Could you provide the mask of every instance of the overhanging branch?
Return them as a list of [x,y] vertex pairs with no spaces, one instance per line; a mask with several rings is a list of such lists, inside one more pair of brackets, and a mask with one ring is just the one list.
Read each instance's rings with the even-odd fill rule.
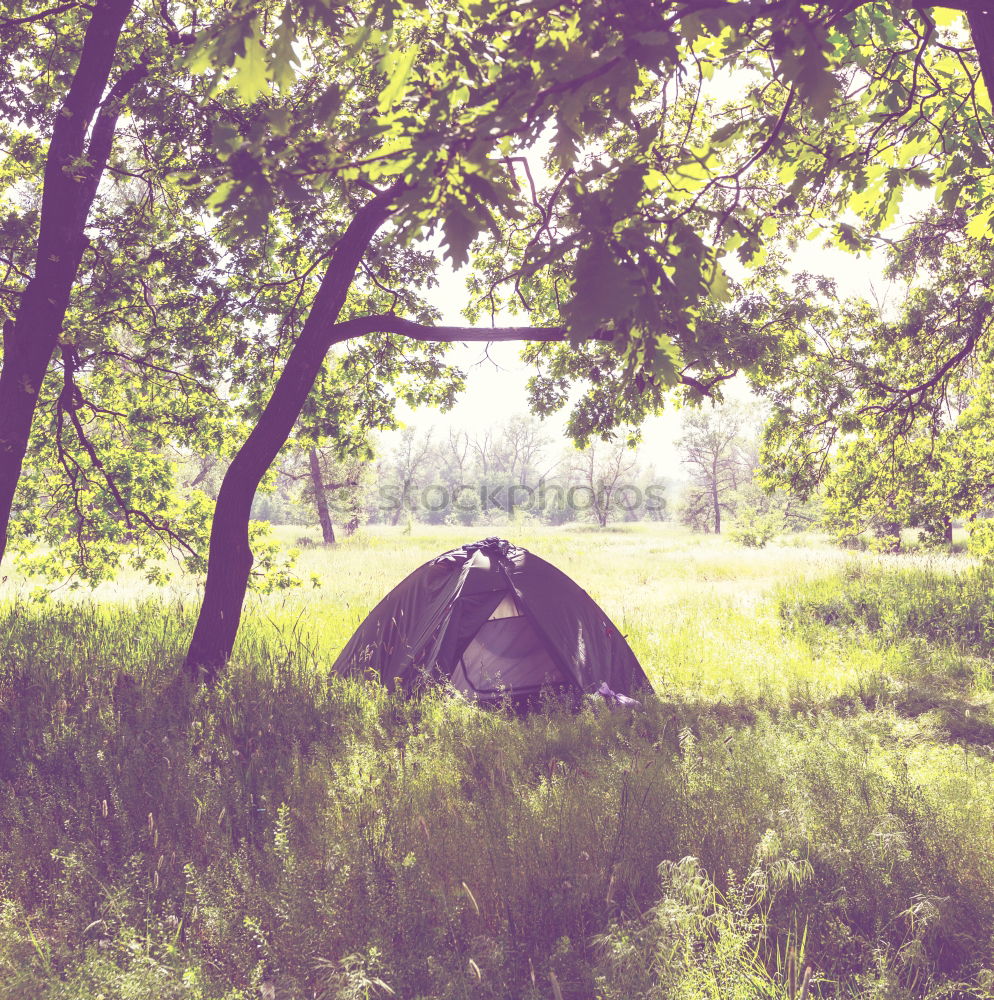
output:
[[34,23],[49,17],[56,16],[83,5],[76,0],[70,1],[32,14],[20,17],[7,18],[0,22],[0,39],[11,32],[14,28]]
[[[351,319],[335,324],[330,331],[333,344],[376,333],[394,334],[421,341],[446,343],[457,342],[499,342],[513,341],[558,342],[568,339],[568,332],[565,326],[525,326],[503,327],[441,326],[422,324],[393,314],[382,314]],[[615,337],[612,330],[598,330],[586,340],[611,341]]]
[[[525,326],[503,327],[441,326],[424,324],[389,313],[354,318],[337,323],[329,329],[329,343],[334,344],[377,333],[393,334],[424,342],[435,343],[485,342],[561,342],[568,339],[568,329],[563,326]],[[736,371],[701,380],[682,372],[679,384],[692,388],[708,397],[717,385],[734,376]],[[615,331],[601,328],[583,339],[587,341],[612,342],[615,336]]]
[[702,395],[709,396],[714,388],[722,382],[732,378],[737,374],[737,370],[732,372],[717,375],[705,380],[698,379],[685,373],[681,373],[680,384],[692,388]]

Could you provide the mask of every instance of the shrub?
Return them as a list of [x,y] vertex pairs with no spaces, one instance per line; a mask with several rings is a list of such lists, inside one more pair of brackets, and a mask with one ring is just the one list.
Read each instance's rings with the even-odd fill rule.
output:
[[755,548],[762,548],[781,532],[784,519],[776,512],[762,513],[746,505],[739,510],[729,536],[732,540],[746,547]]

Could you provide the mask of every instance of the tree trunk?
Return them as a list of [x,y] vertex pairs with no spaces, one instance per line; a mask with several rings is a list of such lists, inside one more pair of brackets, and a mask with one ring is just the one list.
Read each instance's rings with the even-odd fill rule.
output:
[[892,553],[900,553],[902,546],[902,541],[901,532],[902,526],[900,522],[892,521],[885,521],[877,528],[877,537],[884,541],[884,551]]
[[973,43],[976,50],[980,67],[989,95],[994,95],[994,21],[989,8],[985,11],[968,11],[968,22]]
[[717,486],[712,486],[712,499],[714,516],[715,534],[721,534],[721,506]]
[[335,250],[303,327],[270,398],[256,424],[230,464],[221,485],[212,524],[204,598],[184,667],[193,678],[213,681],[228,659],[235,639],[253,561],[248,530],[252,500],[262,478],[288,438],[312,388],[328,350],[336,340],[328,331],[335,323],[355,275],[355,271],[374,234],[389,217],[393,191],[378,195],[356,214]]
[[406,508],[407,504],[409,487],[409,481],[405,481],[400,497],[398,499],[398,504],[395,508],[391,520],[391,526],[396,526],[399,522],[402,514]]
[[211,456],[204,456],[200,462],[200,468],[193,480],[188,483],[188,488],[193,489],[199,486],[207,477],[214,467],[215,463],[215,459]]
[[310,473],[315,496],[315,503],[322,532],[323,542],[327,545],[333,545],[336,541],[325,489],[325,485],[321,471],[319,457],[315,448],[310,448],[309,453],[309,461]]
[[6,324],[4,330],[4,356],[0,376],[0,559],[5,550],[12,507],[26,452],[39,391],[61,327],[57,317],[43,313],[58,311],[31,308],[32,299],[41,298],[42,285],[34,278],[23,293],[16,322]]
[[603,528],[607,527],[610,510],[610,493],[606,493],[602,499],[595,494],[595,498],[594,503],[596,516],[600,527]]
[[6,322],[3,332],[4,353],[0,379],[0,560],[4,554],[14,496],[23,465],[40,388],[60,336],[86,242],[84,227],[113,142],[120,100],[147,72],[143,63],[125,72],[101,105],[117,48],[120,33],[134,0],[107,0],[94,6],[73,81],[57,114],[46,158],[35,271],[23,291],[13,321]]

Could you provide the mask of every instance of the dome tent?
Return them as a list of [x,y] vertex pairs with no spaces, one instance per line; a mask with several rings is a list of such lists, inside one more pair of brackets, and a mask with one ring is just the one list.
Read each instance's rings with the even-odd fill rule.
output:
[[361,624],[332,667],[344,676],[375,675],[391,689],[413,692],[428,683],[450,683],[471,700],[483,703],[528,700],[546,688],[577,693],[595,693],[606,684],[609,694],[627,695],[648,683],[638,661],[626,641],[591,597],[565,574],[537,556],[502,539],[491,538],[444,553],[415,570],[378,604]]

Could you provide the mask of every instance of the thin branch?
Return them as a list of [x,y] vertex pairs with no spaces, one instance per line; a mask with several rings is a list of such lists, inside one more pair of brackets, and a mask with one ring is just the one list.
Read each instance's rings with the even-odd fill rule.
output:
[[15,27],[37,22],[51,16],[61,14],[81,6],[92,11],[92,5],[74,1],[56,6],[34,14],[16,18],[9,18],[0,23],[0,37]]

